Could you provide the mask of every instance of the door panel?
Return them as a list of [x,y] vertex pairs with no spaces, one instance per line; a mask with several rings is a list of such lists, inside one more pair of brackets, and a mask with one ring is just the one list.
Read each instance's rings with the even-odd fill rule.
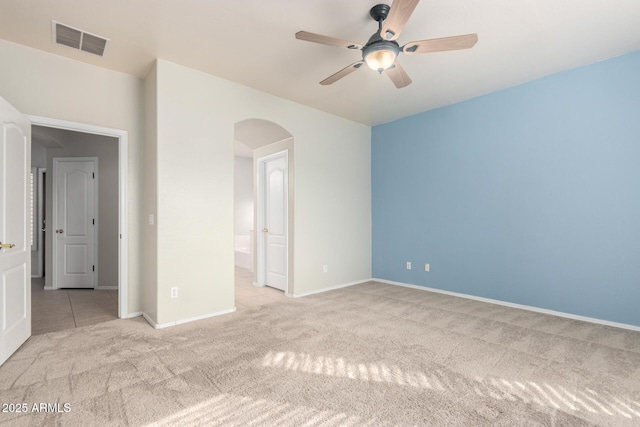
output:
[[56,205],[55,250],[56,280],[55,287],[60,288],[95,288],[95,273],[94,269],[95,261],[95,181],[96,161],[84,159],[54,159],[55,168],[56,194],[55,200]]
[[31,335],[30,250],[30,238],[27,232],[29,221],[29,199],[30,147],[30,122],[2,98],[0,99],[0,243],[13,247],[6,246],[0,249],[0,364],[4,363]]
[[65,274],[68,275],[88,274],[88,249],[86,244],[66,244],[64,248],[65,252],[64,254],[65,260],[64,264],[65,268]]
[[[89,232],[88,227],[88,217],[87,213],[89,200],[89,182],[91,179],[90,171],[74,169],[66,173],[64,191],[62,195],[65,203],[64,210],[66,215],[63,219],[63,224],[65,231],[67,237],[87,237]],[[71,167],[82,167],[91,170],[92,166],[85,163],[75,164]]]
[[272,236],[280,236],[284,235],[285,224],[284,219],[284,159],[279,159],[267,165],[268,173],[268,198],[267,196],[268,210],[269,230]]
[[265,162],[265,225],[267,229],[265,258],[266,270],[266,285],[286,291],[287,281],[287,190],[287,166],[285,154]]
[[14,301],[18,303],[7,305],[3,328],[9,330],[19,325],[27,315],[27,309],[26,305],[27,299],[27,287],[20,284],[27,279],[26,269],[24,263],[2,272],[2,292],[6,297],[7,301]]

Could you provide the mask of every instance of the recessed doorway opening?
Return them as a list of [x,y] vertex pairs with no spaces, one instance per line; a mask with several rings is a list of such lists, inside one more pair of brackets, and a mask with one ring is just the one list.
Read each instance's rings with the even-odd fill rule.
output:
[[[116,318],[128,318],[127,198],[128,132],[119,130],[36,116],[27,116],[32,122],[32,148],[36,148],[31,158],[37,174],[34,232],[39,243],[32,253],[32,306],[45,299],[59,299],[59,308],[65,312],[57,314],[60,325],[75,327]],[[76,218],[83,209],[70,209],[78,231],[84,227],[91,231],[95,228],[96,245],[93,260],[87,268],[77,263],[65,267],[67,272],[72,274],[81,267],[95,275],[95,282],[86,289],[61,289],[78,287],[73,284],[66,284],[54,277],[56,266],[54,258],[56,238],[67,237],[67,231],[59,218],[54,225],[53,204],[54,194],[60,192],[61,185],[76,186],[93,181],[94,175],[96,183],[96,197],[95,210],[89,219],[83,223]],[[80,157],[97,157],[96,168],[86,180],[79,173],[58,182],[54,181],[53,172],[54,157],[76,160]],[[81,244],[71,248],[80,255]],[[38,315],[34,306],[32,321]],[[38,332],[34,321],[33,328],[34,334]],[[34,294],[46,287],[42,294]],[[55,233],[63,229],[64,233]],[[59,140],[66,140],[62,145]]]
[[[285,129],[275,123],[259,119],[248,119],[235,124],[234,145],[235,160],[234,165],[234,242],[236,277],[236,307],[239,311],[246,307],[270,303],[294,293],[292,240],[293,242],[293,188],[294,170],[293,166],[294,144],[293,136]],[[270,230],[271,220],[275,219]],[[273,161],[270,167],[264,167]]]

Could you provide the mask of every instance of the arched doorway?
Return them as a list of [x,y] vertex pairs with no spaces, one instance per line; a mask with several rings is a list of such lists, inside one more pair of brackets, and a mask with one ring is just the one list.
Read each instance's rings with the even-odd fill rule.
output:
[[294,201],[294,139],[292,134],[278,124],[265,120],[253,118],[237,122],[234,129],[234,229],[235,239],[234,256],[236,267],[236,306],[240,310],[248,306],[260,305],[275,301],[285,295],[294,295],[293,265]]

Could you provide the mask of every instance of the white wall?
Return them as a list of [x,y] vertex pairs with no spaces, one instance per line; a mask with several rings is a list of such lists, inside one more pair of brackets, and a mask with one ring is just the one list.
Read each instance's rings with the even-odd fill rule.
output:
[[[157,64],[157,112],[146,128],[157,131],[157,137],[150,135],[145,150],[157,156],[156,169],[145,183],[145,194],[157,188],[156,226],[145,237],[145,247],[157,248],[157,265],[152,274],[145,274],[145,294],[157,310],[154,319],[161,323],[177,321],[229,309],[234,306],[233,213],[233,135],[235,123],[250,118],[259,118],[279,124],[292,134],[295,142],[295,293],[299,294],[327,287],[369,278],[371,274],[370,167],[370,128],[347,120],[197,71],[160,60]],[[0,40],[0,95],[25,114],[40,116],[125,130],[129,133],[128,176],[128,311],[142,311],[142,266],[149,264],[142,251],[142,233],[149,227],[143,206],[153,208],[153,200],[143,201],[143,151],[145,111],[155,100],[145,104],[145,84],[138,78]],[[180,298],[169,299],[169,287],[180,286]],[[322,264],[329,264],[329,273],[322,273]]]
[[46,148],[39,144],[32,144],[31,157],[31,166],[39,168],[46,168]]
[[[158,240],[156,224],[158,220],[157,215],[157,125],[158,120],[157,113],[157,70],[155,63],[145,79],[145,137],[144,160],[144,191],[143,224],[144,229],[143,236],[143,287],[143,301],[142,308],[144,313],[151,319],[157,319],[158,272],[157,257]],[[150,216],[153,216],[153,224],[150,224]]]
[[[158,253],[158,304],[157,323],[168,323],[228,310],[234,306],[233,213],[233,159],[234,123],[250,118],[259,118],[279,124],[294,136],[295,152],[295,198],[294,293],[298,294],[371,278],[370,163],[370,128],[365,126],[206,74],[162,60],[157,60],[157,185],[158,190],[157,219]],[[171,300],[169,288],[176,285],[180,287],[179,298]],[[322,273],[322,264],[329,264],[329,273]]]
[[128,250],[129,312],[141,312],[141,268],[141,235],[140,231],[142,199],[142,149],[144,121],[143,82],[135,77],[75,61],[6,41],[0,39],[0,95],[22,112],[27,114],[101,126],[129,131],[128,172],[128,219],[129,231]]
[[253,158],[235,156],[234,162],[234,235],[249,235],[254,226],[253,221],[254,206],[253,191]]

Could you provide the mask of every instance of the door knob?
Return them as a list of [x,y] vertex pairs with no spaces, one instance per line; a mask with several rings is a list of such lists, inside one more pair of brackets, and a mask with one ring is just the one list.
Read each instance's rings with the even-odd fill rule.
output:
[[64,230],[63,229],[59,229],[55,231],[57,232],[55,233],[62,234]]
[[263,228],[263,230],[262,231],[266,233],[267,231],[268,233],[268,228]]
[[15,244],[9,243],[4,244],[0,242],[0,249],[9,249],[15,247]]

